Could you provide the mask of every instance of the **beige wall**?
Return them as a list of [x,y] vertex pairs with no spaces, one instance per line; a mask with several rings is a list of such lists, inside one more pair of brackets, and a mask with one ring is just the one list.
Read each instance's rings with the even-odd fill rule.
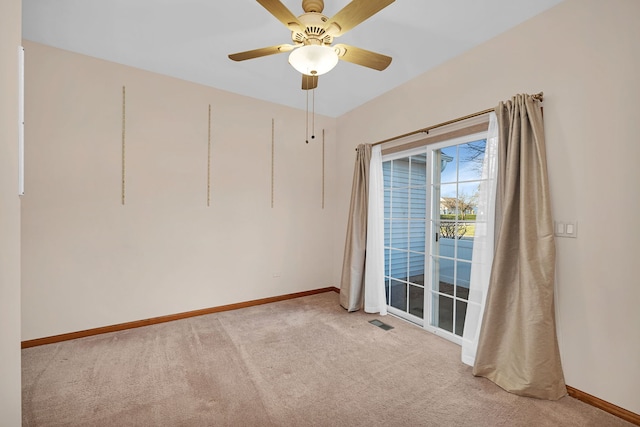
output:
[[0,4],[0,233],[0,417],[2,426],[21,426],[20,303],[20,201],[18,195],[18,143],[18,48],[21,43],[21,0],[3,0]]
[[[545,92],[544,108],[550,181],[555,220],[578,221],[578,239],[557,238],[557,287],[559,339],[566,380],[569,385],[640,414],[640,282],[634,269],[640,244],[640,230],[635,223],[640,207],[639,181],[640,89],[640,27],[636,24],[640,13],[640,2],[633,0],[569,0],[545,13],[420,77],[339,118],[338,124],[339,200],[338,219],[347,213],[355,144],[363,142],[373,142],[491,107],[517,93]],[[336,240],[342,239],[346,225],[337,228]]]
[[[318,126],[327,128],[326,207],[321,209],[320,143],[303,144],[305,113],[27,42],[27,195],[23,200],[23,340],[178,312],[338,284],[354,160],[354,147],[487,108],[520,92],[545,92],[545,118],[554,218],[578,221],[578,239],[557,239],[558,330],[567,384],[635,412],[640,412],[639,316],[640,288],[631,268],[640,242],[640,231],[620,218],[632,218],[639,209],[640,170],[637,166],[640,108],[631,102],[639,92],[640,56],[638,51],[640,3],[634,0],[568,0],[557,7],[336,120],[320,117]],[[120,206],[121,85],[127,85],[127,205]],[[213,105],[213,206],[206,208],[206,108]],[[270,209],[270,148],[272,116],[276,118],[276,208]]]
[[[23,308],[22,338],[26,340],[130,321],[336,285],[332,272],[333,235],[327,232],[334,220],[334,174],[325,175],[325,209],[322,208],[322,127],[328,128],[325,137],[326,170],[335,170],[335,119],[316,117],[317,138],[305,145],[305,116],[304,112],[25,41],[27,86],[26,91],[27,191],[23,199],[22,226],[23,274],[22,278]],[[121,206],[122,85],[126,86],[126,204]],[[208,104],[212,109],[211,207],[207,207]],[[275,118],[275,168],[274,209],[271,208],[271,118]]]

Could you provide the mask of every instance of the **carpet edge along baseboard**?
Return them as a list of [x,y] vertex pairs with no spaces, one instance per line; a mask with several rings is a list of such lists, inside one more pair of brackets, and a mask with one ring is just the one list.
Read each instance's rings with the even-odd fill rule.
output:
[[[260,305],[328,292],[341,292],[337,287],[327,287],[318,289],[288,294],[260,299],[180,313],[107,326],[24,341],[20,342],[22,349],[96,335],[162,323],[203,315]],[[640,426],[640,415],[603,400],[573,387],[567,386],[568,395],[579,400],[634,424]]]
[[640,426],[640,415],[625,409],[587,393],[567,385],[567,389],[568,395],[574,398],[625,420],[636,425]]
[[22,341],[21,346],[22,349],[76,339],[91,336],[157,324],[203,315],[233,310],[297,298],[328,292],[339,292],[339,288],[334,287],[323,288],[258,299],[237,303],[196,310],[129,322],[56,335],[52,336]]

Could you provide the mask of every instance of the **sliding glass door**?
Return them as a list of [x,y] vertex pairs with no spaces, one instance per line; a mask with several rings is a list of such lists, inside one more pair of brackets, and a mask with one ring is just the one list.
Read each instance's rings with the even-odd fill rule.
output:
[[425,288],[425,250],[427,207],[427,170],[426,153],[421,149],[421,153],[411,154],[388,161],[383,161],[383,168],[385,195],[385,266],[387,301],[390,311],[421,325],[424,316]]
[[477,134],[383,157],[385,204],[385,280],[388,311],[459,343],[462,336],[467,305],[475,228],[477,194],[481,179],[486,134]]

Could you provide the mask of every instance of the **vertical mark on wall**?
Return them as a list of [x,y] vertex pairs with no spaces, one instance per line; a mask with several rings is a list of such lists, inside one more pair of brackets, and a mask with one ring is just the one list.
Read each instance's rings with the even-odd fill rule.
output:
[[18,83],[18,195],[20,196],[24,195],[24,172],[25,174],[24,164],[24,98],[24,48],[21,46],[18,47],[18,64],[19,68],[18,75],[19,82]]
[[126,98],[125,85],[122,88],[122,133],[121,162],[122,160],[121,169],[121,204],[125,206],[125,180],[126,174],[125,151],[126,117]]
[[325,131],[323,128],[322,133],[322,209],[324,209],[325,205]]
[[208,146],[207,169],[207,206],[210,206],[211,196],[211,106],[209,103],[208,112]]
[[271,208],[275,207],[274,206],[274,174],[275,154],[275,128],[274,119],[272,118],[271,141]]

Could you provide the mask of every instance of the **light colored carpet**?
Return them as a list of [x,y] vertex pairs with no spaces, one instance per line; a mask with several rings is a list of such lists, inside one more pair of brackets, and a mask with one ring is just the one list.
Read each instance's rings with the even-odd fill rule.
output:
[[[515,396],[504,391],[485,379],[472,377],[471,368],[460,363],[460,347],[396,318],[346,312],[339,306],[337,294],[332,292],[281,302],[32,348],[23,350],[23,426],[430,426],[631,426],[627,422],[569,397],[553,402]],[[396,329],[385,331],[367,322],[377,317]]]

